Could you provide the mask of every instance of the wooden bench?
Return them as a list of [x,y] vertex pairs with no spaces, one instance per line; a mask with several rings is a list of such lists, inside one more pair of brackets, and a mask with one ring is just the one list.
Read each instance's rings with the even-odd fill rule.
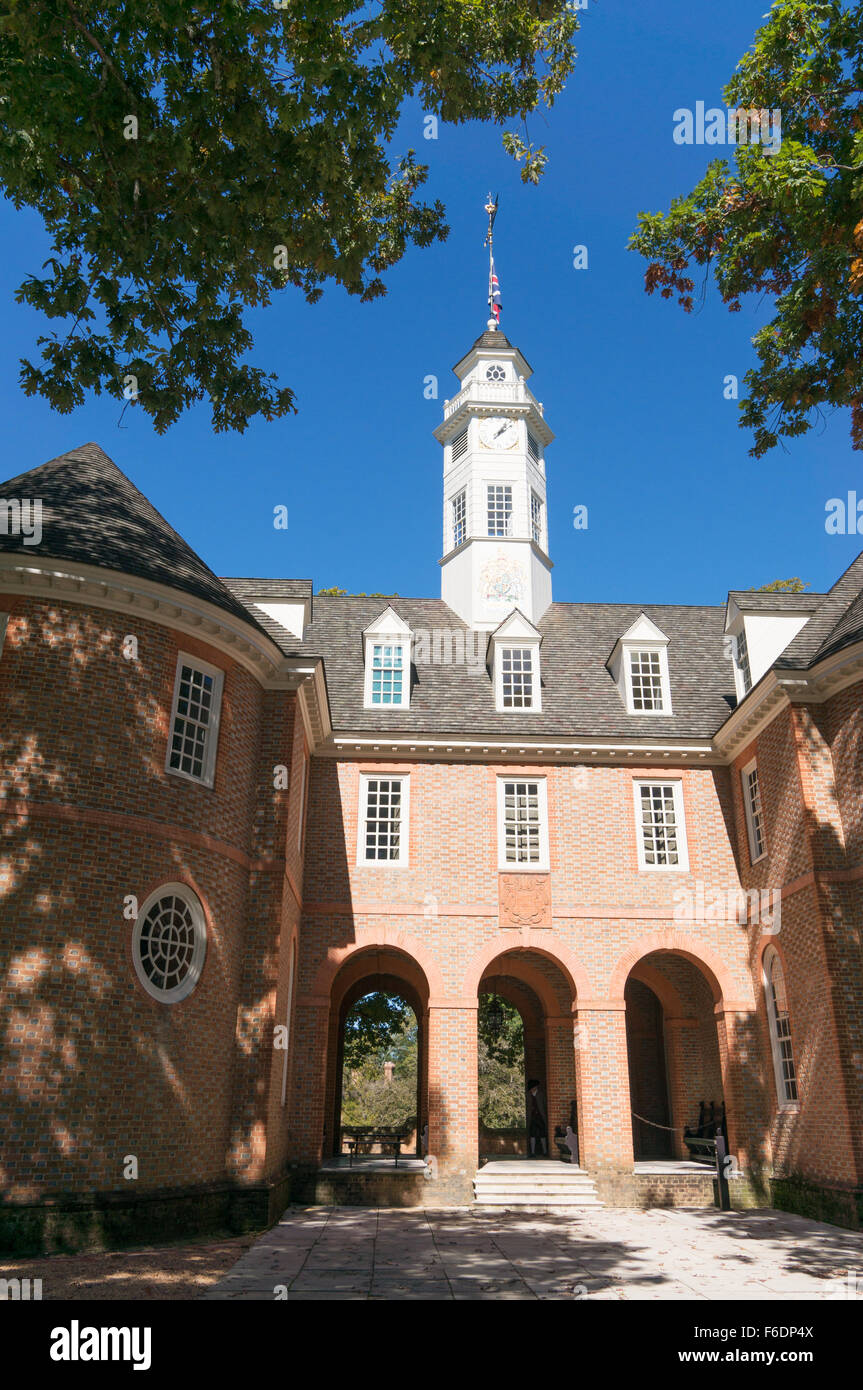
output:
[[407,1136],[402,1132],[365,1126],[347,1128],[342,1131],[347,1136],[345,1141],[349,1154],[349,1166],[352,1166],[354,1157],[359,1151],[361,1145],[379,1143],[382,1148],[392,1148],[396,1167],[399,1159],[401,1146]]
[[718,1106],[712,1101],[708,1104],[704,1101],[700,1101],[698,1126],[685,1128],[683,1138],[692,1160],[716,1165],[716,1133],[722,1134],[727,1143],[727,1133],[725,1104]]

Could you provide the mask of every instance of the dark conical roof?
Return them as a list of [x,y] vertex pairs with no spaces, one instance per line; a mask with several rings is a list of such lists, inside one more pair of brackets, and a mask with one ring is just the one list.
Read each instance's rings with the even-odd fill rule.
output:
[[479,348],[487,348],[508,349],[512,348],[512,345],[501,330],[498,329],[494,330],[486,329],[475,341],[472,346],[474,349]]
[[22,558],[38,556],[81,563],[156,582],[212,604],[248,624],[259,626],[248,611],[96,443],[87,443],[0,485],[0,498],[42,499],[42,537],[39,545],[24,545],[21,536],[0,534],[0,551],[19,553]]

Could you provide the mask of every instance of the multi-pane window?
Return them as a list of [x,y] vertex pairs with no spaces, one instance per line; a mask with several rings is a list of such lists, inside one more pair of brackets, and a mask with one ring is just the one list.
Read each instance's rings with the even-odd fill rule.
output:
[[753,864],[766,853],[766,844],[757,765],[754,761],[743,769],[741,774],[750,850],[750,859]]
[[772,1049],[778,1094],[781,1104],[792,1104],[798,1102],[798,1092],[792,1044],[788,1004],[782,964],[777,952],[772,948],[765,956],[764,967],[764,980]]
[[207,785],[212,783],[215,758],[219,710],[223,673],[209,665],[181,656],[178,662],[166,769]]
[[362,796],[359,862],[379,862],[406,863],[406,849],[407,777],[385,777],[381,778],[363,777],[361,781]]
[[636,783],[636,802],[639,825],[639,860],[643,868],[684,868],[688,866],[683,821],[680,783]]
[[663,711],[664,705],[661,654],[656,650],[634,650],[629,653],[632,707],[634,712],[653,711]]
[[373,644],[372,651],[371,684],[371,704],[376,705],[399,705],[403,704],[404,684],[404,648],[401,643],[385,644]]
[[466,538],[466,490],[462,489],[452,500],[452,540],[453,548],[460,546]]
[[206,922],[200,901],[185,884],[167,883],[151,894],[141,906],[133,931],[132,957],[135,970],[141,984],[152,997],[163,1003],[175,1003],[188,996],[195,987],[202,971],[206,949]]
[[488,535],[494,537],[504,537],[509,535],[511,531],[512,507],[512,486],[508,484],[489,484],[487,488],[487,503]]
[[542,539],[542,502],[537,493],[531,488],[530,499],[531,523],[531,532],[533,541],[539,544]]
[[501,671],[501,701],[503,708],[532,708],[534,703],[533,648],[503,648],[500,653]]
[[528,455],[533,462],[538,462],[539,458],[539,447],[535,438],[529,430],[527,433],[527,445]]
[[548,868],[547,805],[545,779],[513,780],[502,778],[498,781],[499,812],[500,868],[513,868],[519,866],[538,868]]
[[468,429],[465,428],[453,438],[451,448],[451,456],[453,463],[467,452],[468,442]]
[[752,681],[746,636],[745,631],[742,627],[736,641],[736,659],[742,682],[744,695],[752,688]]
[[494,363],[489,365],[486,371],[486,380],[493,382],[503,382],[506,377],[505,369],[499,364]]

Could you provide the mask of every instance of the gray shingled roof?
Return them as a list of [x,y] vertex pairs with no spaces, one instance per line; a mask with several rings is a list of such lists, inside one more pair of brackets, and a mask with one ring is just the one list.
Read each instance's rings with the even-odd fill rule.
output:
[[863,618],[858,600],[863,592],[863,552],[861,552],[830,590],[806,625],[787,647],[775,664],[782,669],[806,669],[819,659],[858,639]]
[[751,612],[755,613],[767,611],[772,612],[783,611],[813,613],[825,598],[825,594],[808,592],[794,593],[787,592],[739,591],[731,590],[728,595],[729,600],[733,600],[742,613]]
[[[724,608],[553,603],[537,626],[542,635],[542,712],[496,712],[493,686],[484,664],[488,633],[478,634],[484,663],[478,674],[459,664],[422,664],[414,670],[410,710],[364,710],[363,630],[390,604],[414,631],[466,633],[467,629],[442,600],[400,597],[378,598],[316,595],[314,618],[301,643],[282,630],[270,629],[287,655],[324,659],[333,726],[336,733],[403,730],[407,733],[495,736],[697,739],[711,737],[735,705],[732,667],[723,650]],[[643,610],[667,635],[673,712],[671,716],[628,715],[606,665],[617,638],[627,631]]]
[[42,537],[40,545],[24,545],[20,536],[0,535],[0,551],[20,553],[22,559],[37,556],[87,564],[162,584],[208,602],[239,619],[260,627],[254,616],[195,553],[96,443],[87,443],[0,485],[0,498],[42,499]]

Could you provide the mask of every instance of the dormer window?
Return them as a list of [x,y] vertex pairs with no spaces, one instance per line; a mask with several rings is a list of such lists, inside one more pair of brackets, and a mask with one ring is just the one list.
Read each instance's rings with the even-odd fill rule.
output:
[[741,627],[736,639],[735,656],[735,662],[743,694],[747,694],[752,687],[752,681],[745,627]]
[[608,667],[621,695],[628,713],[639,715],[671,715],[672,709],[667,654],[668,638],[643,612],[638,619],[616,644],[609,661]]
[[632,698],[632,707],[635,712],[654,712],[663,710],[664,700],[660,654],[657,649],[628,651],[630,685]]
[[495,688],[495,703],[497,711],[537,711],[541,710],[540,655],[541,634],[515,609],[492,635],[492,669]]
[[500,364],[494,363],[487,367],[486,374],[486,380],[490,382],[503,382],[506,378],[506,371]]
[[364,707],[368,709],[408,708],[410,703],[411,629],[389,606],[382,615],[364,631],[365,658]]

